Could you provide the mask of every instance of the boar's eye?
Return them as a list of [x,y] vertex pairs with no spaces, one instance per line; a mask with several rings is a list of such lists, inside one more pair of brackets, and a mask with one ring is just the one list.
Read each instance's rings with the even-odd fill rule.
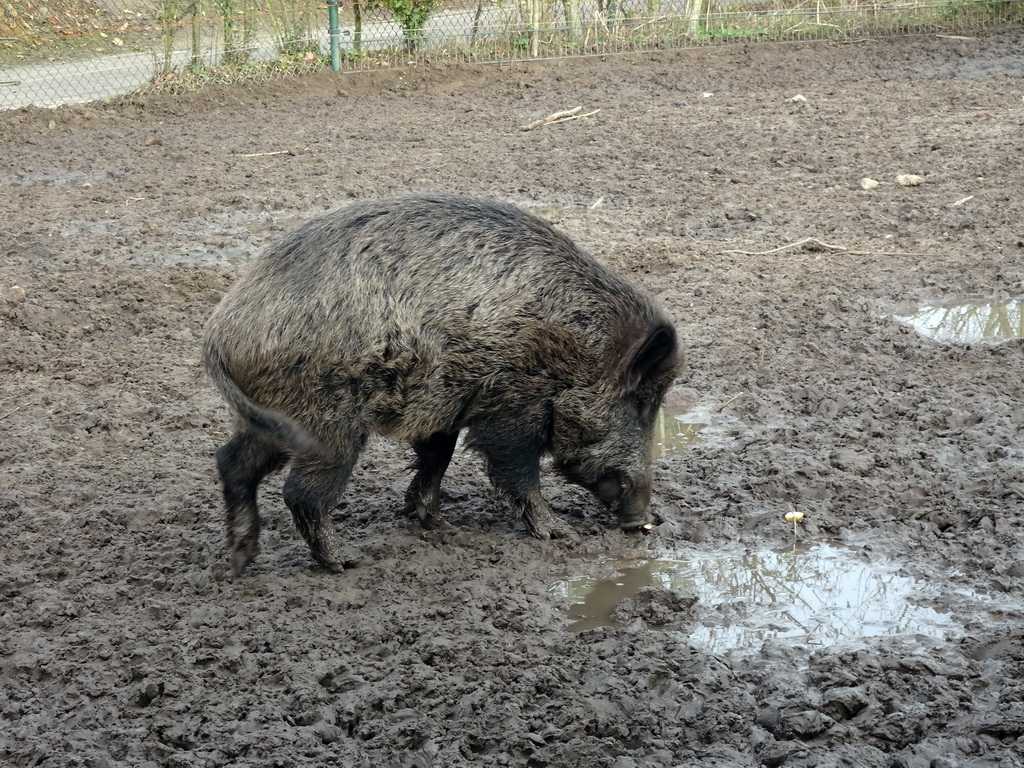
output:
[[636,410],[637,416],[642,423],[653,420],[656,415],[658,404],[658,400],[650,396],[639,396],[634,399],[633,404]]

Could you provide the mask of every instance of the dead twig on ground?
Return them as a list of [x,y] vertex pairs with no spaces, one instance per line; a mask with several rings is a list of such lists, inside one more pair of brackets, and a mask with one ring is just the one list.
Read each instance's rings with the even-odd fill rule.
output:
[[306,147],[297,146],[287,150],[242,154],[237,156],[248,158],[287,155],[297,156],[299,155],[308,153],[309,149]]
[[850,250],[843,246],[830,244],[813,237],[807,237],[795,242],[765,251],[757,252],[738,250],[730,250],[720,251],[724,254],[732,254],[752,256],[760,256],[769,255],[796,248],[809,244],[813,244],[837,254],[860,256],[923,256],[927,254],[913,252],[891,251],[860,251]]
[[575,119],[580,119],[592,116],[601,110],[599,109],[590,112],[581,114],[582,110],[582,105],[575,108],[556,112],[544,118],[535,121],[521,128],[522,131],[529,131],[547,125]]
[[721,413],[724,409],[730,405],[735,401],[746,394],[745,392],[740,392],[732,397],[716,409],[716,412]]
[[832,245],[813,237],[806,237],[798,241],[769,250],[760,252],[754,252],[739,250],[729,250],[723,251],[723,253],[756,256],[767,255],[799,247],[811,243],[830,250],[843,251],[847,250],[842,246]]
[[18,406],[13,409],[1,415],[0,416],[0,420],[5,419],[21,409],[21,406]]
[[597,114],[601,109],[595,109],[593,111],[581,114],[571,116],[552,121],[546,124],[552,124],[578,119],[583,119]]

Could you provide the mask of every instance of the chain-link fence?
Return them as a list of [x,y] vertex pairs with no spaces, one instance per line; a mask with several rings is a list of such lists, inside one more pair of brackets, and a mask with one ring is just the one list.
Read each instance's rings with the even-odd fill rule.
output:
[[116,98],[141,92],[193,90],[209,83],[261,81],[323,69],[358,70],[406,65],[417,60],[445,58],[487,62],[672,49],[728,43],[828,38],[845,40],[871,35],[927,31],[963,33],[1024,18],[1024,0],[841,0],[444,0],[57,0],[0,0],[0,109],[32,104],[43,106]]

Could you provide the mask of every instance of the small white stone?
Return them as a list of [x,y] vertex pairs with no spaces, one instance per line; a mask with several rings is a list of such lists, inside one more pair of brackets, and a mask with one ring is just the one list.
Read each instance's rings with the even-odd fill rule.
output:
[[860,180],[860,185],[862,189],[867,190],[871,190],[876,188],[879,186],[879,182],[869,177],[865,177]]
[[3,292],[3,298],[5,302],[13,304],[19,303],[25,299],[26,295],[25,289],[16,285],[9,288]]
[[923,177],[917,175],[907,174],[901,174],[896,177],[897,184],[908,187],[917,186],[923,182]]

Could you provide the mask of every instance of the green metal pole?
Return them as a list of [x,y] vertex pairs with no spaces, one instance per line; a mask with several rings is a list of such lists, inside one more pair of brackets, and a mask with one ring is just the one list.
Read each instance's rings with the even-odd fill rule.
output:
[[339,40],[340,36],[339,15],[338,7],[339,5],[339,0],[327,0],[329,16],[329,34],[331,58],[331,67],[334,72],[340,70],[340,47]]

